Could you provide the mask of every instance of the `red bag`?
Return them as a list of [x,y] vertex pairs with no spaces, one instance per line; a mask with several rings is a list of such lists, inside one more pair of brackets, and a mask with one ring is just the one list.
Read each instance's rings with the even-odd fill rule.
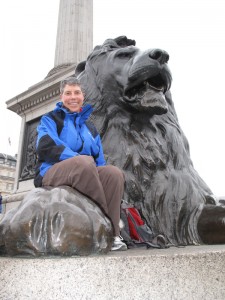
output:
[[141,246],[145,246],[148,248],[167,248],[168,246],[165,239],[163,235],[154,235],[150,227],[145,223],[140,214],[138,210],[133,206],[129,204],[122,203],[121,208],[121,219],[123,220],[124,226],[121,231],[121,236],[129,248],[137,247]]
[[[131,238],[136,240],[138,241],[142,241],[142,239],[140,235],[138,234],[137,227],[138,226],[144,225],[144,221],[142,220],[140,215],[136,208],[132,207],[128,208],[127,207],[126,212],[129,226],[130,234]],[[136,226],[135,224],[136,222]]]

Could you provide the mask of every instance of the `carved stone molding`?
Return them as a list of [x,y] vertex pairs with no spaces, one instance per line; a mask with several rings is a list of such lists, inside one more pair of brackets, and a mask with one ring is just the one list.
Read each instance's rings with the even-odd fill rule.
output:
[[17,108],[16,113],[20,115],[21,113],[26,111],[26,110],[36,106],[37,105],[53,98],[54,97],[59,95],[60,94],[60,90],[59,87],[56,87],[56,88],[46,92],[46,93],[39,94],[35,95],[34,96],[27,99],[26,98],[26,102],[22,104]]
[[60,93],[59,87],[60,85],[60,81],[66,78],[66,77],[74,75],[76,64],[73,64],[68,67],[58,70],[58,72],[51,75],[47,77],[43,80],[36,84],[30,87],[24,92],[11,99],[6,102],[8,109],[16,113],[21,116],[26,115],[26,112],[31,109],[35,110],[46,102],[53,99],[58,97]]

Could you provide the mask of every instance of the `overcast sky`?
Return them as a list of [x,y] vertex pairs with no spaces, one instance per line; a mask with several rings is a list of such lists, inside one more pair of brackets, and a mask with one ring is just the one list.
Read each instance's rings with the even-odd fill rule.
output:
[[[225,195],[224,175],[225,167],[224,135],[225,123],[224,113],[225,103],[224,89],[225,51],[225,0],[219,0],[98,0],[94,0],[94,45],[102,44],[105,39],[125,35],[129,38],[136,40],[136,45],[143,50],[156,47],[166,50],[170,55],[169,65],[173,75],[172,94],[180,124],[189,141],[192,158],[195,168],[216,195]],[[48,72],[54,65],[54,56],[58,16],[59,0],[12,0],[8,1],[0,1],[0,21],[1,61],[0,136],[0,152],[13,154],[17,152],[21,118],[14,113],[6,109],[6,101],[24,91],[30,86],[44,79]],[[10,136],[11,146],[7,143]]]

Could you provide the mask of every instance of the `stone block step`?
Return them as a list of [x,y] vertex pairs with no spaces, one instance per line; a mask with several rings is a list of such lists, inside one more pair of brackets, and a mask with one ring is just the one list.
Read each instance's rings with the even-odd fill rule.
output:
[[111,252],[104,256],[70,257],[20,258],[0,257],[0,299],[9,300],[21,300],[28,299],[37,300],[41,299],[48,300],[68,300],[72,299],[99,300],[111,300],[115,299],[130,300],[155,300],[159,299],[164,300],[190,300],[225,299],[225,245],[217,245],[213,246],[190,246],[182,248],[173,247],[161,250],[155,249],[145,250],[147,249],[130,250],[122,252]]

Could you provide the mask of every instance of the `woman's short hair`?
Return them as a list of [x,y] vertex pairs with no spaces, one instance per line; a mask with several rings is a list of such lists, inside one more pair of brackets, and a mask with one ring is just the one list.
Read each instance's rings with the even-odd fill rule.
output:
[[81,85],[79,81],[76,77],[72,76],[70,77],[69,77],[61,81],[60,86],[60,94],[62,94],[66,85],[78,85],[81,89]]

